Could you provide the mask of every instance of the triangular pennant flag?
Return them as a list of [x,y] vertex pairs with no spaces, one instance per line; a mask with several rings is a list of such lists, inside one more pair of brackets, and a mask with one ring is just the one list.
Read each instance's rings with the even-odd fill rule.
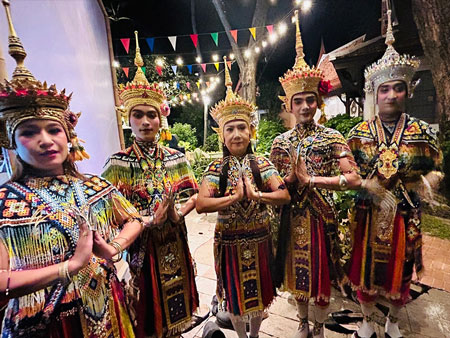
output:
[[200,82],[198,81],[197,80],[196,84],[198,88],[199,90],[200,88]]
[[237,43],[237,31],[236,29],[234,30],[230,30],[230,32],[236,43]]
[[214,41],[217,47],[218,45],[218,32],[214,33],[210,33],[212,38]]
[[250,29],[249,27],[249,30],[254,40],[256,41],[256,29],[255,27],[251,27]]
[[189,81],[187,83],[186,81],[186,86],[190,91],[190,87],[191,85]]
[[208,80],[206,83],[207,87],[211,86],[210,85],[210,82]]
[[182,100],[184,99],[182,94],[180,94],[179,97],[180,101],[184,101]]
[[201,66],[201,67],[203,70],[203,72],[206,72],[206,63],[202,63]]
[[219,62],[215,62],[217,63],[214,63],[216,70],[219,71]]
[[142,67],[141,68],[141,69],[145,75],[146,69],[146,67],[144,66]]
[[177,86],[177,89],[180,89],[180,83],[178,82],[176,82]]
[[122,68],[127,78],[128,78],[129,71],[129,67],[124,67]]
[[190,36],[192,41],[194,45],[194,47],[197,47],[198,41],[198,34],[191,34]]
[[124,38],[120,39],[121,42],[127,53],[129,53],[130,38]]
[[177,36],[169,36],[168,38],[170,42],[171,43],[174,50],[174,51],[176,50],[176,46]]
[[227,65],[229,70],[231,70],[232,61],[231,63],[231,61],[227,61]]
[[191,94],[189,92],[187,95],[188,100],[192,99],[191,98]]
[[187,65],[188,70],[191,75],[192,73],[192,65]]
[[267,25],[266,27],[270,35],[271,33],[272,35],[273,29],[273,25]]
[[177,65],[173,65],[171,66],[174,73],[176,76],[177,70]]
[[163,67],[159,66],[154,67],[156,68],[157,73],[161,76],[162,76],[162,68]]
[[154,44],[155,38],[146,38],[147,44],[148,44],[151,51],[152,53],[154,49]]

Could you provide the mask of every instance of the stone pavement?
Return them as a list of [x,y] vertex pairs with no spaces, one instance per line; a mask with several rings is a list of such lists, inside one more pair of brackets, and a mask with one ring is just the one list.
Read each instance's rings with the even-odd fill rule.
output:
[[[450,248],[450,242],[424,235],[424,258],[426,270],[422,282],[434,287],[411,302],[401,311],[400,316],[401,329],[405,337],[433,337],[450,337],[450,293],[435,288],[445,288],[450,291]],[[196,263],[197,273],[196,281],[200,297],[200,315],[207,314],[212,297],[215,293],[216,277],[214,269],[213,246],[213,236],[216,217],[216,213],[198,215],[195,210],[186,217],[190,249]],[[262,322],[259,338],[275,337],[290,338],[298,327],[295,306],[288,303],[288,293],[281,293],[269,309],[269,317]],[[342,296],[337,292],[333,292],[331,302],[331,312],[347,309],[358,312],[360,307],[352,301]],[[202,337],[203,327],[205,322],[183,335],[181,337],[190,338]],[[381,311],[378,311],[377,322],[378,337],[384,337],[384,317]],[[326,329],[326,337],[351,337],[351,335],[339,333]],[[233,330],[223,330],[227,338],[238,337]],[[344,327],[351,331],[358,327],[354,324],[350,324]],[[214,321],[215,317],[211,316],[207,319]],[[414,289],[421,290],[418,286],[413,286]]]

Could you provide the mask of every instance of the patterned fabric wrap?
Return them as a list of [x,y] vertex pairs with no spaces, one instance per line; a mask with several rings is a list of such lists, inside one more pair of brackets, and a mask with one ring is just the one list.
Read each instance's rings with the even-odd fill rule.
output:
[[[270,221],[267,205],[246,199],[234,204],[223,210],[219,211],[215,231],[214,253],[217,278],[217,295],[220,301],[226,298],[228,311],[236,315],[251,317],[261,314],[263,310],[269,306],[276,294],[273,284],[270,270],[271,252]],[[269,181],[274,177],[279,182],[278,187],[284,184],[274,166],[266,158],[252,155],[248,155],[240,162],[236,157],[230,156],[211,162],[205,172],[204,181],[208,186],[211,197],[220,197],[219,186],[220,175],[225,162],[229,165],[227,180],[227,185],[224,196],[233,194],[241,171],[245,171],[245,175],[249,177],[254,187],[256,187],[250,166],[249,156],[253,156],[261,173],[263,191],[272,191]]]
[[[392,299],[401,299],[405,302],[409,294],[409,288],[414,266],[417,274],[423,273],[422,256],[421,216],[420,199],[415,191],[422,180],[421,176],[435,170],[440,170],[442,162],[442,154],[439,148],[436,135],[429,125],[423,121],[411,117],[406,114],[402,114],[392,134],[382,124],[378,116],[374,120],[361,122],[349,132],[348,143],[359,166],[362,178],[378,177],[381,183],[389,191],[393,201],[393,207],[387,212],[376,203],[377,197],[372,197],[366,190],[361,190],[356,197],[356,204],[351,225],[353,248],[349,269],[349,278],[354,287],[369,294],[380,293]],[[390,222],[382,221],[387,218]]]
[[[110,183],[96,176],[91,176],[85,181],[69,176],[56,176],[44,178],[26,178],[20,183],[7,183],[0,188],[0,240],[9,253],[10,266],[12,271],[36,269],[59,263],[73,256],[79,236],[79,228],[74,208],[87,211],[91,223],[107,241],[115,237],[122,225],[131,218],[139,216],[136,210]],[[73,281],[67,285],[59,283],[21,297],[10,299],[3,319],[2,337],[73,337],[75,331],[79,337],[134,337],[131,322],[128,315],[122,288],[116,277],[114,267],[105,260],[92,256],[89,264],[73,277]]]
[[[311,298],[321,305],[328,303],[331,290],[331,281],[343,282],[345,276],[340,261],[340,252],[337,241],[337,219],[331,191],[318,188],[299,187],[295,185],[288,188],[291,194],[290,227],[287,238],[288,246],[286,255],[283,288],[291,293],[297,298],[305,301]],[[312,123],[305,125],[299,124],[293,129],[275,138],[272,146],[270,159],[283,176],[288,175],[291,169],[291,158],[301,154],[305,162],[308,174],[312,176],[333,176],[340,175],[339,160],[344,157],[348,159],[356,171],[356,165],[344,137],[338,131],[316,124]]]
[[[192,315],[199,303],[192,260],[187,243],[187,232],[185,223],[174,224],[169,219],[161,226],[145,230],[129,249],[130,268],[132,277],[128,294],[137,337],[155,335],[159,337],[178,334],[191,324]],[[184,155],[179,151],[153,143],[135,142],[132,146],[121,152],[114,154],[108,159],[103,176],[113,183],[139,211],[141,215],[149,215],[155,213],[165,194],[173,193],[178,201],[189,197],[198,191],[198,186],[189,164]]]

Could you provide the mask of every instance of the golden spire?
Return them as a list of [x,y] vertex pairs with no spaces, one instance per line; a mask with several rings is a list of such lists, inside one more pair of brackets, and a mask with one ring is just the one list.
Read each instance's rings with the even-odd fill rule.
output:
[[232,82],[231,77],[229,73],[226,56],[223,57],[225,69],[225,85],[227,89],[226,92],[226,96],[225,101],[229,101],[233,99],[235,96],[232,89]]
[[296,69],[305,67],[307,65],[304,59],[303,45],[301,35],[300,29],[299,25],[298,10],[295,10],[295,15],[294,15],[296,27],[296,53],[297,53],[294,66],[293,68]]
[[140,52],[140,49],[138,39],[138,31],[135,31],[136,46],[136,50],[134,62],[137,67],[137,69],[133,82],[142,83],[146,85],[150,85],[144,73],[141,68],[142,67],[144,66],[144,62]]
[[393,33],[392,26],[391,14],[391,10],[390,8],[387,12],[388,23],[386,35],[385,44],[388,45],[388,48],[394,44],[395,40]]
[[25,57],[26,58],[27,54],[21,42],[19,37],[17,35],[13,25],[10,10],[10,5],[9,0],[3,0],[2,2],[5,9],[9,28],[9,35],[8,40],[9,44],[9,48],[8,53],[13,57],[16,62],[16,67],[14,71],[12,76],[12,80],[20,80],[25,79],[29,80],[36,81],[34,77],[30,71],[25,67],[24,62]]

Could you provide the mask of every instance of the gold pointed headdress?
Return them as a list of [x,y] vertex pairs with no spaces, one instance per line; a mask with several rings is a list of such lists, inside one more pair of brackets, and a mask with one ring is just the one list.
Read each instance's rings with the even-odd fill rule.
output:
[[120,84],[119,87],[119,97],[124,108],[119,108],[127,123],[129,123],[129,114],[133,107],[137,105],[149,105],[154,107],[158,112],[161,123],[161,127],[162,139],[171,139],[168,127],[167,117],[170,113],[170,108],[167,102],[166,95],[157,82],[150,84],[141,68],[144,64],[140,51],[138,39],[138,32],[135,30],[136,51],[134,63],[137,67],[134,79],[130,82],[127,82],[126,85]]
[[401,55],[394,49],[393,45],[395,41],[392,28],[391,15],[391,11],[389,8],[387,12],[388,22],[385,43],[387,47],[383,57],[366,68],[364,73],[365,79],[365,87],[364,89],[366,94],[364,111],[367,117],[372,117],[375,111],[376,96],[380,85],[388,81],[399,80],[404,81],[408,88],[408,94],[411,96],[415,86],[412,82],[413,76],[420,64],[420,61],[413,56],[405,55]]
[[225,76],[226,95],[225,99],[220,101],[210,110],[210,114],[217,123],[219,127],[213,129],[218,133],[220,142],[224,143],[223,134],[223,128],[226,123],[233,120],[243,120],[248,123],[249,127],[254,126],[252,138],[256,137],[257,118],[255,105],[242,98],[233,92],[232,87],[232,82],[227,65],[226,56],[224,56]]
[[311,69],[304,59],[303,44],[299,25],[298,10],[295,11],[296,37],[296,57],[294,66],[285,73],[284,76],[279,78],[279,80],[285,92],[286,96],[278,96],[285,104],[287,110],[291,112],[291,104],[292,98],[295,94],[303,92],[312,92],[316,94],[318,98],[319,98],[331,88],[327,82],[325,85],[324,91],[318,88],[324,78],[322,70],[312,67]]
[[134,106],[142,104],[150,105],[157,109],[159,113],[167,117],[170,113],[169,107],[166,101],[166,95],[157,82],[150,84],[141,68],[144,64],[140,51],[138,39],[138,32],[135,30],[136,48],[136,52],[134,62],[137,67],[136,73],[134,78],[131,82],[127,82],[126,85],[120,84],[119,87],[119,96],[127,115]]
[[36,79],[23,63],[27,54],[14,28],[10,11],[10,5],[8,0],[3,0],[2,2],[5,8],[9,29],[9,35],[8,40],[9,48],[8,52],[13,57],[16,62],[16,67],[13,73],[11,82],[5,79],[3,83],[0,83],[0,146],[5,148],[12,149],[15,147],[14,140],[14,133],[18,125],[26,120],[35,119],[40,119],[53,120],[59,122],[63,127],[68,139],[72,144],[70,151],[71,160],[82,160],[90,157],[79,144],[77,136],[74,129],[78,121],[80,113],[76,114],[69,110],[69,104],[72,94],[67,96],[64,89],[58,93],[55,85],[47,86],[46,82],[42,83]]

